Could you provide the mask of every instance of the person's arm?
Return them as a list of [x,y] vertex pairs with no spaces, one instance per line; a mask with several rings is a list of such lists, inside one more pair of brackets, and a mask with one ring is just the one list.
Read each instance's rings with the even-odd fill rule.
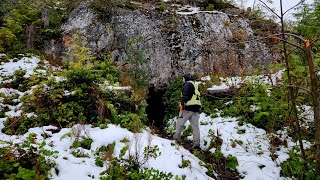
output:
[[186,82],[184,85],[182,93],[182,98],[181,103],[183,110],[185,106],[185,105],[187,102],[188,101],[191,99],[194,93],[194,89],[195,91],[193,84],[189,82]]

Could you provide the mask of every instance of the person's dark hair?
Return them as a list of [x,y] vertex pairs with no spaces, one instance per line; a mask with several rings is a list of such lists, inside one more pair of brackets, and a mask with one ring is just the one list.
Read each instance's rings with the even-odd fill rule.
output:
[[183,75],[183,78],[186,80],[184,81],[194,80],[195,79],[193,75],[189,73],[187,73]]

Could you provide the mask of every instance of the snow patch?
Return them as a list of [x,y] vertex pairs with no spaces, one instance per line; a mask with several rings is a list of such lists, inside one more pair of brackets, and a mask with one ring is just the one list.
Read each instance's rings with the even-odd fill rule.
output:
[[[54,171],[51,179],[55,180],[74,179],[84,180],[89,179],[99,179],[101,172],[106,169],[106,164],[102,167],[95,166],[95,151],[101,147],[116,142],[115,149],[113,155],[118,156],[122,148],[128,144],[120,142],[122,139],[127,138],[132,143],[129,146],[129,150],[131,154],[135,154],[135,140],[138,140],[140,155],[142,157],[143,149],[148,145],[153,146],[158,145],[161,155],[155,159],[150,159],[142,166],[156,169],[167,173],[171,172],[175,175],[181,176],[185,175],[187,180],[200,179],[213,179],[205,174],[207,169],[199,165],[200,160],[184,148],[173,145],[173,141],[165,139],[152,135],[148,131],[144,131],[141,133],[133,133],[116,125],[108,124],[108,128],[104,129],[96,128],[91,128],[90,125],[76,125],[72,128],[64,128],[58,133],[51,133],[49,129],[57,129],[53,126],[49,126],[32,128],[26,134],[21,137],[7,135],[0,132],[0,138],[4,140],[10,140],[21,141],[27,137],[31,133],[37,133],[37,140],[40,142],[44,140],[47,144],[44,148],[54,151],[58,151],[56,162],[59,170],[59,176]],[[74,134],[76,130],[81,131],[79,135],[85,135],[93,140],[90,151],[82,149],[82,151],[88,154],[89,158],[76,158],[71,153],[73,149],[71,147],[74,140]],[[182,157],[185,160],[189,160],[191,164],[185,168],[178,168],[182,161]],[[52,136],[45,139],[40,134],[48,133]],[[71,136],[64,136],[67,134],[71,134]]]
[[14,59],[12,59],[8,62],[1,65],[0,66],[0,75],[5,76],[13,76],[14,72],[18,70],[26,70],[26,73],[24,77],[27,78],[34,74],[34,70],[38,65],[38,64],[40,61],[40,59],[36,57],[23,57],[22,59],[15,62]]
[[254,76],[250,76],[240,77],[240,76],[224,78],[220,77],[220,80],[221,84],[219,85],[214,85],[210,88],[207,89],[210,90],[219,90],[228,89],[232,87],[240,88],[241,84],[248,82],[248,81],[252,83],[259,83],[267,85],[271,85],[281,84],[282,78],[282,72],[283,74],[285,70],[281,70],[273,74],[267,75]]

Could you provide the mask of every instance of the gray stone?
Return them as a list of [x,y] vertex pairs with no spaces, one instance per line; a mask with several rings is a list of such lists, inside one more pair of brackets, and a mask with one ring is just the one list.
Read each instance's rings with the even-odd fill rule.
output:
[[127,43],[129,39],[140,37],[142,40],[135,44],[143,49],[144,57],[148,61],[147,65],[148,83],[155,86],[156,88],[160,88],[165,85],[172,79],[177,77],[186,72],[192,72],[206,75],[210,73],[225,72],[231,75],[236,75],[244,71],[249,71],[260,64],[262,68],[275,60],[270,49],[265,43],[254,41],[243,42],[248,40],[258,38],[253,35],[253,31],[250,27],[248,20],[235,15],[226,14],[221,12],[200,12],[188,15],[182,15],[168,12],[164,13],[153,11],[134,10],[116,9],[117,13],[106,22],[99,20],[97,14],[90,10],[89,6],[83,3],[76,8],[71,14],[67,22],[63,25],[62,29],[65,35],[69,35],[76,31],[79,31],[86,35],[89,45],[95,53],[108,52],[113,58],[119,67],[126,64],[127,52]]

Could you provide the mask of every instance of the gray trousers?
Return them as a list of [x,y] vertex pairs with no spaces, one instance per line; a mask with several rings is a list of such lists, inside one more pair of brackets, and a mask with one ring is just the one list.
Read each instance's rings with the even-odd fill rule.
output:
[[176,131],[173,137],[173,139],[179,141],[177,142],[181,142],[181,134],[184,128],[184,125],[188,119],[193,129],[193,146],[199,146],[200,144],[200,139],[199,122],[199,118],[200,116],[198,112],[186,111],[182,113],[182,117],[180,116],[177,122],[176,127]]

